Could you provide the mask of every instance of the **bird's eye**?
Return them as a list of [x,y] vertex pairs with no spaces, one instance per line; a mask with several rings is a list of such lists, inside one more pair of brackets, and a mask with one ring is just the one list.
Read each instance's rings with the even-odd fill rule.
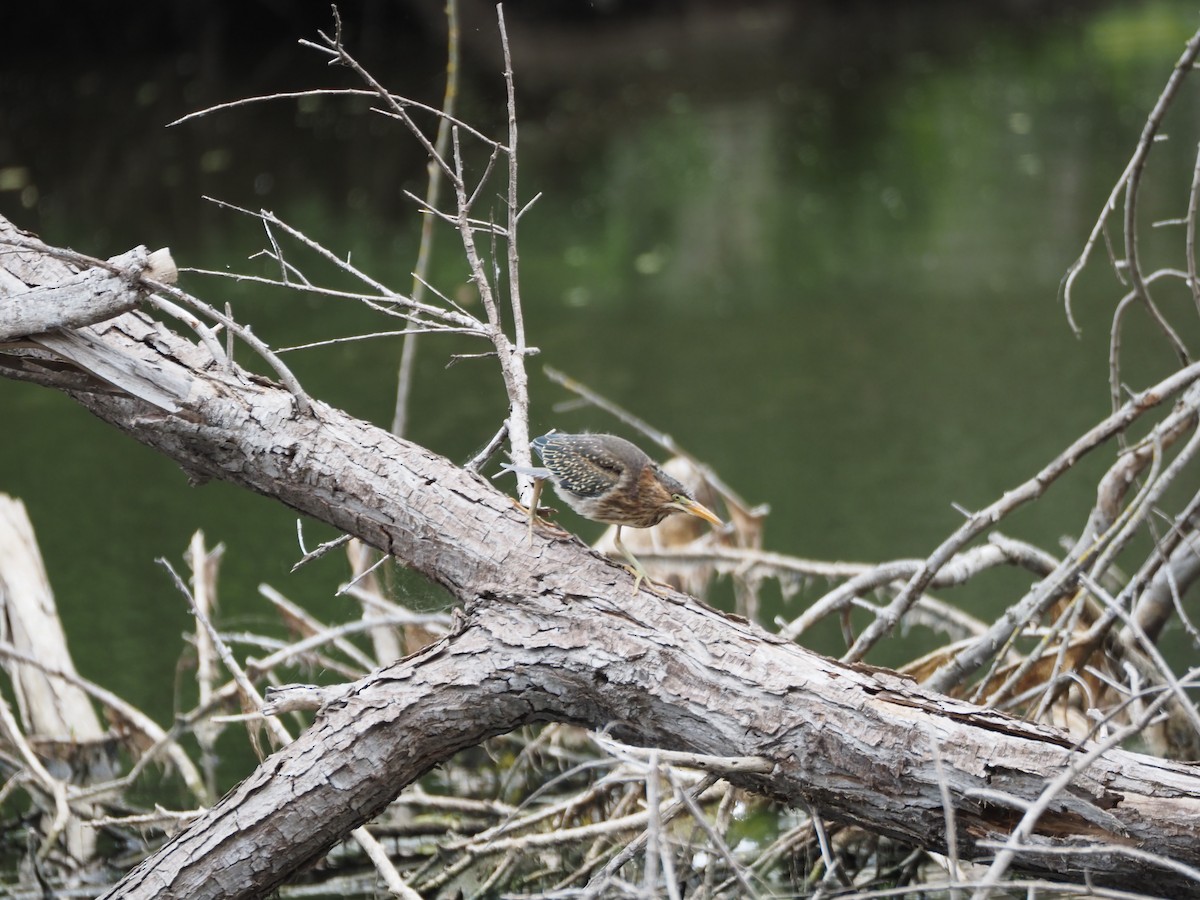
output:
[[672,495],[672,502],[679,503],[686,503],[691,502],[689,497],[685,495],[676,493]]

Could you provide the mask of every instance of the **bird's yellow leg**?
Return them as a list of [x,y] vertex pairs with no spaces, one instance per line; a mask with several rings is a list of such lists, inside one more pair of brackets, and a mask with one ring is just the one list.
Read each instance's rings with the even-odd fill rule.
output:
[[655,588],[656,582],[648,574],[640,562],[624,544],[621,540],[621,526],[617,525],[614,540],[614,545],[630,564],[626,568],[636,577],[632,593],[636,594],[643,581],[651,592],[660,596],[664,596]]
[[539,478],[535,478],[533,484],[529,512],[528,543],[532,545],[535,524],[539,518],[537,512],[541,493],[543,488],[544,480]]
[[528,513],[529,518],[528,535],[529,544],[532,544],[535,526],[540,525],[548,528],[558,533],[566,533],[561,527],[538,515],[539,503],[545,479],[534,478],[530,507],[525,506],[515,499],[510,497],[514,505],[521,510]]

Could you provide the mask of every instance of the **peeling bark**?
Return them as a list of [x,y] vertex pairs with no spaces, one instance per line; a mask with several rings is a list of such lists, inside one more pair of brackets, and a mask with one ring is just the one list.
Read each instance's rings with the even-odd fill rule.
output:
[[[137,312],[76,331],[103,353],[157,376],[178,413],[137,396],[63,388],[87,409],[201,477],[220,478],[275,498],[397,557],[462,600],[465,612],[454,634],[361,680],[328,705],[308,732],[270,758],[211,810],[128,875],[106,897],[252,897],[264,894],[385,807],[403,787],[454,752],[531,722],[563,721],[611,731],[625,742],[725,756],[760,756],[774,763],[769,775],[729,775],[730,781],[790,804],[808,803],[824,816],[941,852],[947,848],[935,748],[954,804],[960,858],[989,859],[985,841],[1002,841],[1046,782],[1084,754],[1064,734],[926,691],[891,672],[836,663],[683,595],[630,594],[632,577],[573,538],[539,533],[528,543],[525,517],[487,481],[422,448],[316,401],[305,414],[287,391],[234,367],[216,366],[206,350]],[[1101,755],[1056,799],[1014,867],[1028,874],[1193,896],[1198,883],[1147,858],[1122,856],[1123,847],[1142,850],[1200,867],[1200,774],[1189,766],[1113,749]]]

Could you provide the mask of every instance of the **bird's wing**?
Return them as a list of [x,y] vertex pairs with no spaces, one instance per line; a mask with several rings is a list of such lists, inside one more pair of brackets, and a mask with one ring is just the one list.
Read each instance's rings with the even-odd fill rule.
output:
[[582,435],[572,437],[570,442],[556,442],[551,435],[539,449],[540,455],[559,486],[582,498],[598,497],[610,491],[623,477],[626,467],[622,461],[614,457],[603,440]]

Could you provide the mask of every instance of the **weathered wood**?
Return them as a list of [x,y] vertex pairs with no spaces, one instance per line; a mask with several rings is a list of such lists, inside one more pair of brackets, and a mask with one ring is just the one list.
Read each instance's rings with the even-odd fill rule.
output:
[[[385,806],[404,786],[455,751],[529,722],[563,721],[612,730],[626,742],[726,756],[761,756],[775,762],[770,776],[730,776],[738,783],[791,804],[807,802],[825,816],[939,851],[947,846],[935,746],[955,812],[961,858],[987,859],[986,841],[1003,841],[1020,815],[1001,796],[1019,806],[1037,797],[1046,781],[1082,756],[1065,735],[920,689],[892,673],[838,664],[683,596],[630,595],[631,577],[575,540],[540,532],[528,543],[525,517],[489,483],[432,452],[317,402],[309,415],[294,415],[291,396],[279,387],[209,363],[206,350],[131,312],[91,329],[100,344],[192,385],[180,415],[166,415],[135,397],[68,392],[92,412],[194,472],[264,493],[395,555],[465,602],[466,616],[454,635],[357,683],[295,742],[267,759],[247,780],[113,889],[107,897],[259,897]],[[1129,847],[1200,867],[1200,773],[1181,764],[1111,749],[1092,762],[1045,815],[1015,867],[1032,875],[1089,879],[1098,884],[1192,897],[1198,883],[1145,857],[1122,856]]]
[[[21,717],[24,735],[7,735],[8,741],[26,740],[52,778],[82,784],[114,777],[113,749],[87,694],[75,684],[47,675],[44,669],[7,657],[0,664],[7,671]],[[74,675],[75,669],[31,522],[22,501],[0,493],[0,626],[0,631],[19,653],[35,659],[50,669]],[[55,823],[56,810],[49,784],[39,784],[41,791],[30,792],[34,802],[42,805],[43,820],[47,833],[63,827],[66,847],[74,860],[91,860],[96,844],[96,830],[84,826],[78,818]]]
[[[189,392],[190,378],[177,376],[135,357],[113,353],[97,342],[85,326],[105,321],[135,308],[146,292],[139,279],[146,278],[172,284],[177,278],[177,269],[168,249],[150,252],[141,246],[77,274],[52,257],[33,253],[27,249],[32,239],[0,218],[0,240],[15,240],[23,249],[6,253],[5,265],[0,267],[0,342],[25,340],[27,347],[48,349],[51,355],[25,354],[4,366],[5,374],[63,387],[91,375],[97,380],[88,390],[114,388],[140,398],[166,412],[177,413]],[[61,360],[77,370],[74,376],[62,371]]]
[[14,282],[6,280],[4,293],[0,295],[0,341],[7,341],[61,328],[72,328],[95,323],[133,309],[141,299],[134,280],[142,275],[174,280],[174,266],[168,253],[161,250],[152,255],[142,246],[107,261],[116,271],[105,268],[91,268],[48,285],[13,290]]

